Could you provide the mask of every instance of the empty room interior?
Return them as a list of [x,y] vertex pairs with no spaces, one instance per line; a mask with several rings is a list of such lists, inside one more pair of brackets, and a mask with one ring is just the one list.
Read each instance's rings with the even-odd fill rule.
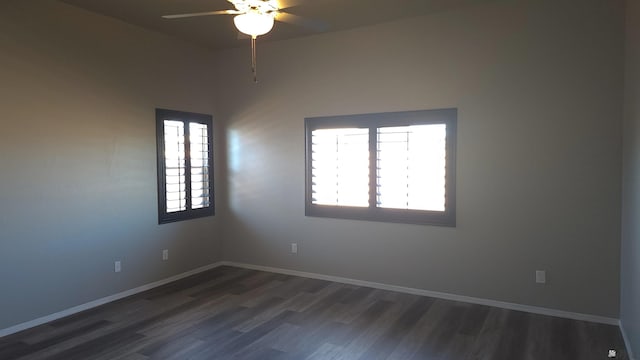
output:
[[0,359],[498,359],[640,359],[640,1],[623,0],[1,0],[0,17]]

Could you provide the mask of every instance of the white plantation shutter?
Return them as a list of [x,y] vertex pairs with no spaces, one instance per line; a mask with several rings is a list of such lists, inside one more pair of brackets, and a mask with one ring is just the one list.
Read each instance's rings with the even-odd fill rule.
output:
[[446,169],[446,124],[428,124],[410,126],[378,128],[377,140],[377,206],[383,208],[438,211],[445,211]]
[[343,128],[339,129],[321,129],[312,131],[312,203],[320,205],[332,205],[362,207],[369,206],[369,130],[356,128]]
[[156,109],[156,127],[158,158],[158,220],[160,224],[214,215],[213,172],[213,128],[212,117],[209,115],[162,109]]
[[164,145],[165,177],[166,185],[165,189],[166,201],[166,210],[168,213],[186,210],[186,181],[185,170],[186,166],[185,151],[185,142],[184,123],[180,121],[164,120]]
[[189,137],[190,141],[190,154],[191,176],[191,208],[194,209],[209,207],[209,177],[210,171],[208,161],[209,156],[208,131],[206,124],[194,123],[189,124],[190,133]]
[[438,109],[400,112],[305,118],[306,151],[305,215],[334,218],[448,226],[456,226],[456,168],[455,164],[457,115],[457,109]]
[[186,159],[185,149],[187,145],[185,141],[185,125],[184,121],[164,120],[165,163],[166,195],[166,209],[168,213],[186,210],[188,191],[186,175],[187,161],[189,159],[190,169],[190,175],[191,209],[196,209],[208,207],[210,202],[209,189],[209,145],[207,125],[193,122],[188,123],[189,127],[189,140],[190,158]]

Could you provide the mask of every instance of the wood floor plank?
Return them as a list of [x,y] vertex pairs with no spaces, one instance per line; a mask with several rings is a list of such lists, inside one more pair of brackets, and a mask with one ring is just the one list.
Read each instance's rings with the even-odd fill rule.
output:
[[245,333],[241,333],[234,338],[218,347],[213,354],[212,352],[213,358],[228,359],[237,354],[241,354],[247,348],[258,341],[286,321],[294,313],[290,312],[284,312],[265,323]]
[[425,341],[433,332],[452,305],[449,301],[439,299],[435,299],[433,303],[426,312],[422,315],[413,329],[406,334],[401,342],[392,353],[388,357],[389,360],[403,360],[413,358],[415,354],[417,354]]
[[527,313],[516,311],[509,311],[505,323],[502,328],[502,334],[495,350],[493,354],[494,358],[517,359],[521,359],[525,357],[524,351],[526,350],[525,343],[528,335],[529,325],[529,317]]
[[112,360],[148,360],[149,358],[145,356],[135,353],[130,353],[132,354],[127,354],[119,357],[113,358],[110,359]]
[[393,319],[401,313],[401,309],[393,309],[394,304],[384,300],[382,300],[372,306],[363,313],[361,317],[348,328],[349,330],[345,332],[343,337],[345,340],[343,347],[343,353],[336,358],[340,360],[352,359],[356,359],[375,343],[382,333],[390,326]]
[[552,318],[546,316],[534,314],[529,314],[529,329],[526,342],[526,350],[524,360],[549,359],[551,358],[550,347],[547,345],[551,343],[551,334],[549,330],[551,326],[551,322]]
[[619,329],[614,326],[551,317],[326,281],[223,266],[123,299],[0,339],[0,360],[147,360],[151,359],[234,360],[412,360],[498,360],[505,359],[528,360],[596,360],[605,358],[610,348],[618,351],[617,359],[628,359]]
[[369,349],[358,358],[364,360],[382,360],[387,358],[396,348],[401,341],[415,326],[419,320],[422,314],[426,313],[429,308],[433,303],[433,299],[425,297],[417,297],[414,302],[393,320],[391,325]]
[[413,356],[412,359],[417,360],[423,359],[438,358],[442,357],[446,350],[449,346],[462,323],[462,319],[466,311],[466,307],[471,305],[454,302],[448,310],[428,335],[424,337],[423,344]]
[[328,343],[324,343],[319,347],[315,351],[305,358],[305,360],[336,360],[344,351],[343,347],[338,346]]
[[25,342],[19,341],[14,341],[0,346],[0,359],[15,359],[30,353],[34,351]]
[[474,360],[494,360],[494,354],[499,344],[503,332],[505,328],[506,320],[509,314],[509,310],[497,308],[491,308],[483,324],[479,334],[476,338],[468,356],[469,359]]

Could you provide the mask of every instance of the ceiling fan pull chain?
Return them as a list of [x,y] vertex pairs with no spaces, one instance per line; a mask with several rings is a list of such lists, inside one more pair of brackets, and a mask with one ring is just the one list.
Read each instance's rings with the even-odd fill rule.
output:
[[258,83],[257,76],[257,66],[256,45],[256,41],[257,37],[256,36],[252,36],[251,41],[252,62],[252,67],[253,79],[254,83]]

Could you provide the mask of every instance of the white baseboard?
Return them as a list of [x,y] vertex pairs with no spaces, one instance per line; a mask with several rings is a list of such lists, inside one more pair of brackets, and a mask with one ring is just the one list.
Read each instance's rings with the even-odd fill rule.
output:
[[630,339],[628,338],[621,320],[619,324],[619,325],[622,336],[626,347],[629,360],[636,360],[632,351]]
[[619,326],[619,319],[600,316],[539,307],[486,299],[453,294],[400,286],[327,275],[273,267],[256,265],[227,261],[223,261],[221,265],[225,265],[290,275],[336,282],[379,289],[437,298],[489,306],[538,314],[571,319],[605,324]]
[[330,281],[385,290],[457,301],[490,306],[513,310],[558,317],[620,326],[629,353],[630,353],[629,342],[620,323],[619,319],[532,306],[486,299],[406,287],[341,277],[273,267],[226,261],[221,261],[182,273],[174,276],[89,302],[42,317],[0,330],[0,338],[21,331],[40,325],[133,295],[208,270],[225,265],[243,268],[297,276]]
[[3,329],[0,329],[0,338],[15,333],[40,325],[99,306],[139,293],[143,292],[186,277],[208,270],[221,266],[223,262],[217,262],[182,273],[171,277],[147,284],[109,296],[105,297],[48,315]]

